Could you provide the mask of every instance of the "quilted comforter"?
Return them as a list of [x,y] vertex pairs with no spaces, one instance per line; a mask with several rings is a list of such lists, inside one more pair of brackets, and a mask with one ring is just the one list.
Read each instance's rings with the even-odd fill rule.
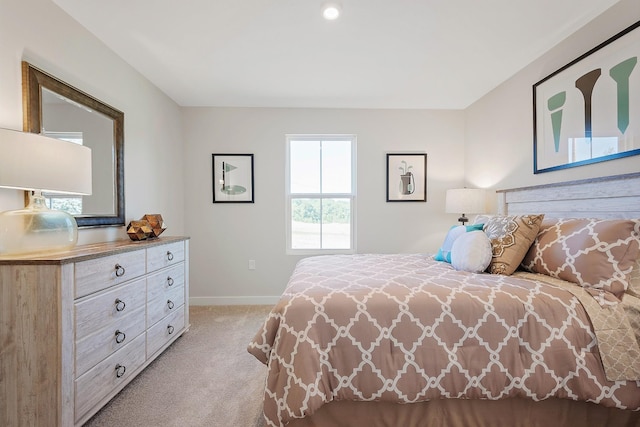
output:
[[311,414],[324,404],[336,400],[385,401],[407,403],[439,398],[496,399],[523,397],[538,400],[554,397],[588,401],[623,409],[640,410],[640,380],[608,381],[605,375],[595,333],[583,306],[573,294],[561,288],[530,278],[460,272],[445,263],[435,261],[428,256],[413,254],[345,255],[310,257],[299,262],[284,293],[249,346],[248,351],[268,366],[264,398],[264,411],[268,426],[284,426],[290,420]]

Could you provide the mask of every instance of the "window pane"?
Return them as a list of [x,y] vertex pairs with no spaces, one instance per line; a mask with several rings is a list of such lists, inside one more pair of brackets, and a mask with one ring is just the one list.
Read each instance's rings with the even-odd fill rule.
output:
[[320,193],[320,141],[296,141],[292,140],[290,143],[290,191],[292,194],[301,193]]
[[82,214],[82,204],[83,200],[82,197],[77,196],[75,197],[63,197],[59,196],[53,197],[48,197],[47,194],[44,194],[46,200],[49,208],[55,210],[59,210],[64,211],[72,215],[78,215]]
[[351,192],[351,141],[322,141],[322,193],[343,193],[347,194]]
[[350,199],[334,199],[322,199],[322,249],[349,249],[351,246],[351,228],[350,224],[351,216],[351,204]]
[[320,199],[293,199],[291,202],[291,245],[292,249],[316,249],[320,248],[321,242],[320,235],[321,231],[320,220]]

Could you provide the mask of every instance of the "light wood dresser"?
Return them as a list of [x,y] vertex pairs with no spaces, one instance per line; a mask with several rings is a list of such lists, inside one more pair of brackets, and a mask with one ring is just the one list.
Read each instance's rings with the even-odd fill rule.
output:
[[79,246],[70,251],[39,256],[0,257],[0,426],[81,426],[124,387],[189,327],[189,239],[184,237],[162,237],[142,242],[121,241]]

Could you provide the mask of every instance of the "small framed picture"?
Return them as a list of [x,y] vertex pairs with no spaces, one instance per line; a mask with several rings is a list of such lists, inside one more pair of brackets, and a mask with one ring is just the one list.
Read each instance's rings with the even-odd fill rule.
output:
[[387,156],[387,191],[386,202],[426,202],[427,190],[426,192],[427,153],[389,153]]
[[254,188],[253,165],[253,154],[212,154],[213,203],[254,203]]

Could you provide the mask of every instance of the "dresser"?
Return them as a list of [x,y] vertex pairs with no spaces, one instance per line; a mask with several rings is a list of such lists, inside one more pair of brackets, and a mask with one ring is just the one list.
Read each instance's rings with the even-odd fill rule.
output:
[[99,410],[189,327],[189,239],[184,237],[163,237],[138,243],[127,240],[80,246],[66,252],[33,256],[0,257],[0,426],[80,426]]

